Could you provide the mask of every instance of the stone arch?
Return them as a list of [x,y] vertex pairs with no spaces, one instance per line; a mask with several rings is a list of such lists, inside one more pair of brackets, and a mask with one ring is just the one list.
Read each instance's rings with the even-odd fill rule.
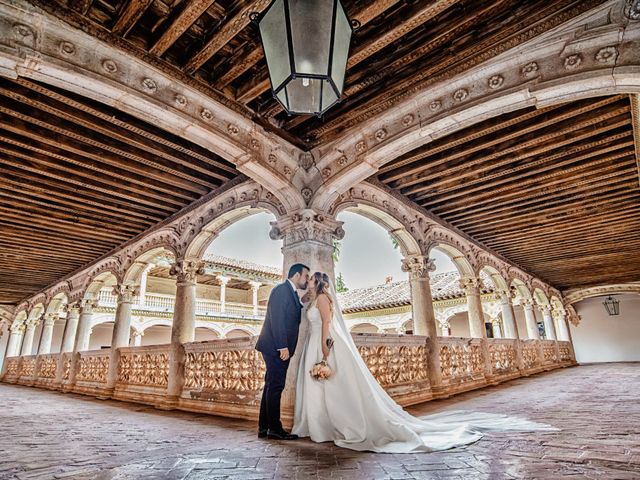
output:
[[509,292],[509,285],[503,275],[494,266],[485,264],[480,268],[479,273],[486,272],[489,277],[490,277],[496,288],[495,290]]
[[81,290],[83,299],[92,298],[87,296],[89,294],[94,295],[98,292],[100,288],[96,288],[96,283],[111,276],[115,279],[115,283],[118,284],[122,282],[122,270],[120,260],[116,257],[109,257],[100,262],[91,269],[86,276]]
[[69,303],[69,297],[67,293],[63,291],[53,296],[46,307],[45,313],[59,313],[65,305]]
[[28,314],[28,318],[29,320],[33,320],[39,318],[45,311],[44,299],[42,299],[42,300],[32,306]]
[[345,194],[339,197],[328,211],[334,217],[343,211],[353,212],[371,220],[389,232],[397,241],[403,256],[422,255],[422,250],[421,246],[423,233],[422,229],[427,227],[426,222],[420,216],[413,212],[388,192],[367,182],[352,188]]
[[229,330],[225,332],[224,338],[236,338],[251,337],[255,335],[256,334],[252,332],[245,328],[235,326]]
[[122,281],[124,285],[133,285],[138,284],[143,273],[150,262],[155,259],[163,252],[170,252],[175,262],[175,250],[164,245],[162,246],[153,246],[133,257],[127,262],[128,266],[124,273]]
[[429,247],[428,252],[430,254],[431,250],[436,249],[445,254],[454,264],[458,272],[461,277],[475,277],[475,270],[469,258],[460,248],[463,246],[456,242],[452,241],[445,237],[444,237],[439,240],[433,240]]
[[564,304],[567,306],[572,305],[582,300],[593,297],[600,296],[604,296],[620,294],[636,294],[640,295],[640,282],[631,282],[633,283],[607,285],[580,289],[569,290],[564,297]]
[[105,269],[96,275],[89,278],[87,281],[83,290],[83,299],[88,300],[97,300],[101,288],[107,284],[107,286],[119,283],[120,279],[112,269]]
[[153,318],[149,320],[144,322],[137,321],[132,319],[131,325],[131,329],[132,328],[141,333],[142,333],[147,329],[156,326],[163,326],[172,327],[172,318]]
[[546,305],[550,305],[550,303],[549,299],[547,295],[543,290],[538,287],[536,287],[533,291],[533,296],[535,300],[537,305],[541,306]]
[[135,283],[136,278],[141,274],[144,267],[140,268],[140,262],[146,262],[162,251],[169,251],[173,257],[177,257],[179,250],[179,239],[175,233],[175,230],[170,228],[164,228],[150,234],[139,242],[125,251],[123,255],[126,259],[122,262],[123,280],[123,284],[128,284]]
[[532,300],[533,298],[531,292],[529,288],[525,282],[518,278],[513,278],[510,284],[511,290],[515,291],[517,295],[526,300]]
[[224,329],[218,328],[209,322],[201,321],[196,319],[195,328],[200,328],[205,329],[210,331],[214,333],[218,338],[222,338],[224,336],[223,331],[223,330]]
[[271,193],[253,181],[245,181],[223,192],[218,196],[205,203],[186,216],[175,226],[176,232],[180,237],[180,250],[184,257],[190,259],[200,259],[214,239],[225,229],[244,218],[263,212],[271,213],[277,219],[286,214],[286,208]]
[[26,307],[23,307],[18,309],[13,321],[13,325],[19,325],[23,323],[27,320],[28,316],[28,311]]
[[350,333],[379,333],[380,331],[379,327],[372,323],[368,322],[359,323],[354,325],[350,328]]
[[0,306],[0,322],[5,323],[9,326],[13,323],[15,317],[14,312],[12,308],[7,306]]

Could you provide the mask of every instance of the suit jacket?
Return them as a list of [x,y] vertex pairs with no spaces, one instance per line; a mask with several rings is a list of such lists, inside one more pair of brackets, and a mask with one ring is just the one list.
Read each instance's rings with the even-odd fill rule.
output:
[[302,306],[297,294],[293,289],[288,280],[278,285],[271,291],[267,307],[266,317],[259,337],[255,347],[258,351],[268,354],[278,354],[277,349],[288,348],[291,356],[295,351],[298,337]]

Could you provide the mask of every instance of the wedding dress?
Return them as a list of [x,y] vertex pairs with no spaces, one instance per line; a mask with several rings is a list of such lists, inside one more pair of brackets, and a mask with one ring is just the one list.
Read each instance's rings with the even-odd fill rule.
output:
[[526,431],[541,430],[552,431],[556,429],[548,425],[536,423],[520,418],[490,413],[462,411],[452,411],[416,418],[405,411],[389,396],[372,375],[359,353],[348,330],[336,301],[334,305],[334,314],[330,326],[330,335],[334,342],[327,361],[334,374],[328,380],[314,380],[309,373],[315,363],[322,359],[322,318],[315,302],[307,308],[308,335],[301,351],[297,378],[294,423],[292,432],[302,437],[310,437],[313,442],[333,441],[337,446],[355,450],[391,453],[404,453],[443,450],[472,443],[480,439],[483,431],[504,431],[511,430]]

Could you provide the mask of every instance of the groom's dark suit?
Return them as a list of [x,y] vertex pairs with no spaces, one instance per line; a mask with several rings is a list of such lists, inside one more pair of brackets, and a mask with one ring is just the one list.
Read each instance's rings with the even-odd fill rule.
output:
[[289,360],[284,361],[280,359],[279,349],[288,348],[290,356],[294,355],[298,337],[302,306],[299,297],[291,283],[287,280],[273,289],[269,298],[265,320],[255,348],[262,353],[266,365],[265,384],[260,408],[259,429],[277,432],[282,432],[283,428],[280,419],[280,407],[281,395],[285,385],[286,374],[289,364]]

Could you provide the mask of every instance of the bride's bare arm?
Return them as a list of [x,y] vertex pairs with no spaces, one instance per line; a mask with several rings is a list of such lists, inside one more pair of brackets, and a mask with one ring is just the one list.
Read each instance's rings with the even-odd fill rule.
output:
[[331,319],[331,305],[329,300],[326,295],[323,294],[318,297],[317,302],[317,306],[320,312],[322,321],[322,346],[321,344],[324,359],[327,359],[329,355],[329,348],[327,345],[327,339],[330,336],[329,331]]

